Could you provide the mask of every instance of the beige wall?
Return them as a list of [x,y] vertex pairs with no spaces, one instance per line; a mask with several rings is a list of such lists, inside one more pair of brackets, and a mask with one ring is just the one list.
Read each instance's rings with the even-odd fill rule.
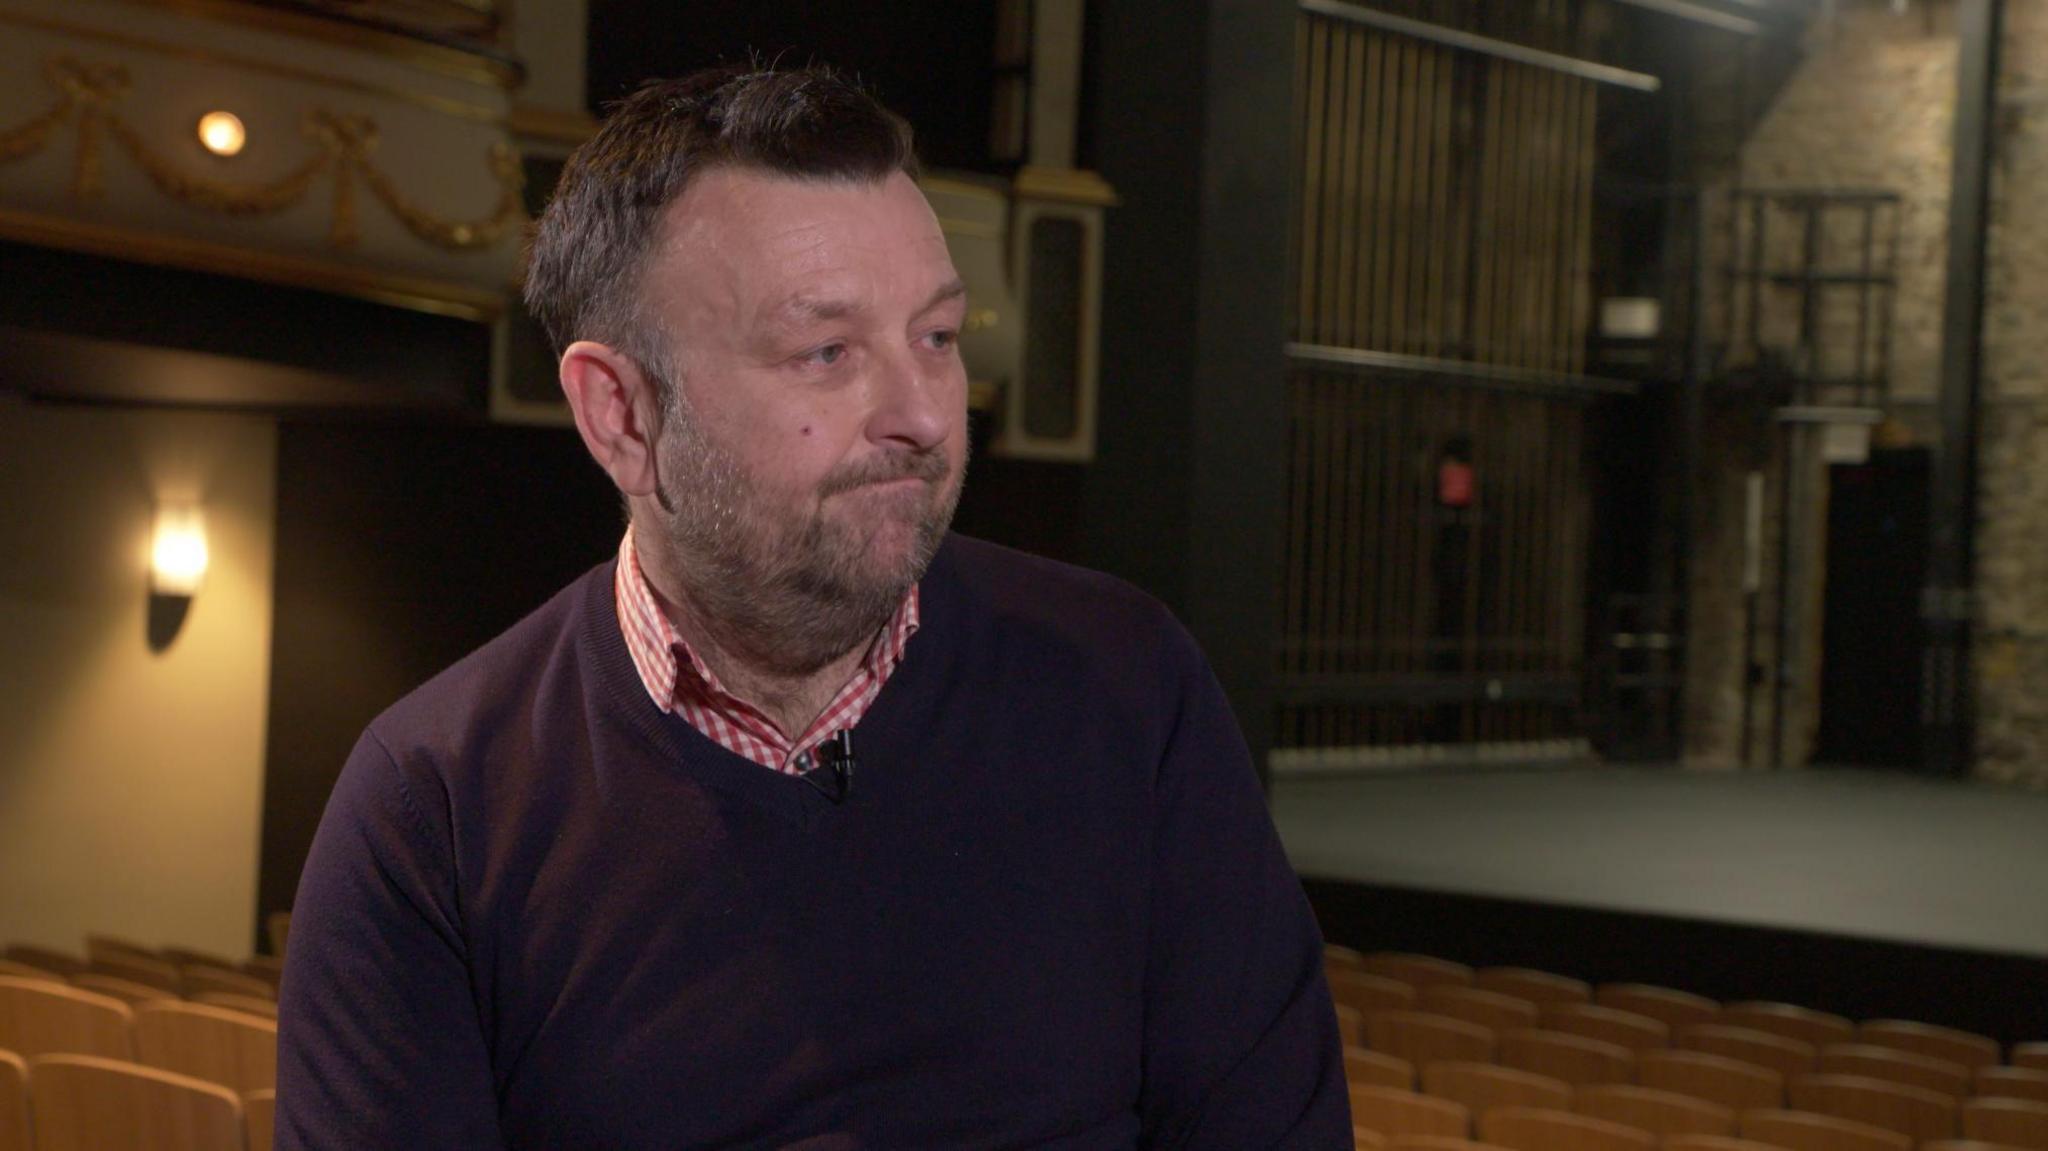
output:
[[[218,414],[39,407],[0,396],[0,940],[78,948],[89,929],[238,955],[249,951],[253,927],[270,648],[276,430],[269,419]],[[178,636],[160,653],[148,645],[145,565],[153,499],[159,495],[203,500],[211,550],[211,568]]]

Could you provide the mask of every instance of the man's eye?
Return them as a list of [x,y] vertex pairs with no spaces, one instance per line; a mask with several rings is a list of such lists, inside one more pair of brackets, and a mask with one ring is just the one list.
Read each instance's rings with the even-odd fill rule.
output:
[[940,330],[932,332],[927,338],[935,350],[945,350],[957,345],[958,333],[951,330]]
[[846,352],[845,344],[831,344],[820,348],[808,354],[805,358],[808,362],[823,366],[831,366],[843,358]]

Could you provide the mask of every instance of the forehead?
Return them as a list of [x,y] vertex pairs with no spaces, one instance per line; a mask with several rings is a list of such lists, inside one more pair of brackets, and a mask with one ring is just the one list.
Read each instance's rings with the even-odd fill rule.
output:
[[807,288],[836,288],[864,293],[925,291],[953,275],[944,235],[919,188],[901,171],[881,181],[798,180],[744,168],[724,168],[703,174],[665,213],[652,274],[669,293],[707,293],[753,304],[765,303],[761,298]]

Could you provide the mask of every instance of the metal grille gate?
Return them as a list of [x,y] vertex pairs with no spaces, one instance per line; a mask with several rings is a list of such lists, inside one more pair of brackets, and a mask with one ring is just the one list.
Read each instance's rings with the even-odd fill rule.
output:
[[1296,34],[1297,183],[1287,538],[1275,769],[1375,764],[1446,757],[1532,758],[1576,753],[1580,731],[1588,513],[1582,361],[1587,323],[1596,85],[1583,77],[1436,44],[1333,15],[1327,3],[1305,3]]

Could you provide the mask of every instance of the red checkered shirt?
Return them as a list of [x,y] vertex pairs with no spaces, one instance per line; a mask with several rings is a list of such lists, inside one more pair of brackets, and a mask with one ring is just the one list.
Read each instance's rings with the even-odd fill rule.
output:
[[670,623],[645,579],[638,562],[633,530],[629,525],[621,544],[615,577],[616,603],[626,644],[643,683],[657,707],[664,712],[678,714],[709,739],[732,752],[775,771],[796,775],[814,766],[814,750],[836,732],[856,726],[900,661],[911,636],[919,627],[918,590],[914,583],[883,631],[871,645],[854,676],[835,695],[821,713],[796,739],[790,739],[761,709],[731,693]]

